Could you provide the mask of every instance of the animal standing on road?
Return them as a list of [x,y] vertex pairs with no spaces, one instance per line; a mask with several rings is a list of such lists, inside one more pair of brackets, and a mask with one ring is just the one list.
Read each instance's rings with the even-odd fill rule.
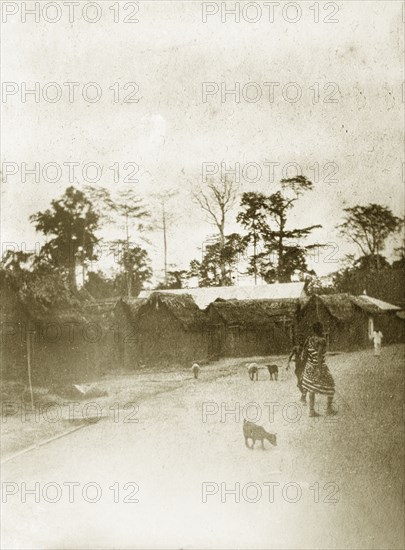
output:
[[248,373],[250,380],[254,381],[255,378],[257,382],[258,380],[258,367],[257,363],[252,363],[246,365]]
[[192,371],[195,379],[199,379],[198,378],[200,370],[200,366],[196,363],[194,363],[191,368]]
[[[244,418],[243,427],[243,433],[246,447],[253,449],[256,441],[258,440],[261,441],[262,449],[264,449],[264,440],[267,439],[273,446],[277,446],[277,434],[267,432],[263,427],[256,424],[248,421]],[[250,447],[248,443],[248,438],[253,441]]]
[[266,365],[268,369],[270,377],[270,380],[273,380],[273,376],[274,376],[274,380],[278,381],[278,372],[279,368],[278,366],[273,364],[274,365]]

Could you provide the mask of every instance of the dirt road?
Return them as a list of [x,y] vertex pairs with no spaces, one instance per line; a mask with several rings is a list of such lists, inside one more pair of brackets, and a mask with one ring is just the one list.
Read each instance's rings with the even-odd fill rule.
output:
[[[360,549],[404,548],[404,347],[392,346],[384,349],[379,361],[368,351],[329,357],[328,363],[336,381],[338,416],[332,418],[323,416],[324,400],[320,400],[320,419],[309,419],[306,406],[300,406],[293,373],[282,370],[279,382],[270,382],[266,370],[260,370],[258,383],[249,381],[244,364],[229,366],[229,377],[221,370],[218,377],[201,375],[199,380],[187,380],[182,386],[139,402],[139,409],[123,408],[124,402],[106,419],[5,464],[2,469],[2,548],[58,549],[69,548],[352,548]],[[277,434],[278,446],[251,450],[245,447],[242,435],[242,422],[245,415]]]

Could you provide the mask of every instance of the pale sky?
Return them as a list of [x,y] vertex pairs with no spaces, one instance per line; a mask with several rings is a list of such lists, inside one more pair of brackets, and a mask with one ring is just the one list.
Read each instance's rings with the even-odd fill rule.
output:
[[[83,186],[82,166],[92,161],[105,168],[97,184],[114,190],[125,183],[114,183],[109,165],[133,162],[141,166],[136,187],[148,202],[150,193],[172,188],[179,193],[170,203],[176,219],[169,232],[169,262],[185,269],[193,258],[201,258],[200,245],[213,230],[190,199],[190,183],[200,183],[203,162],[224,163],[231,166],[255,163],[262,168],[262,177],[256,184],[241,180],[241,189],[273,192],[286,164],[299,163],[303,173],[313,180],[316,162],[321,170],[313,192],[299,202],[293,221],[299,225],[323,224],[323,229],[313,234],[312,242],[337,242],[339,259],[352,250],[340,240],[335,228],[346,206],[376,202],[390,207],[396,215],[403,215],[404,111],[404,31],[401,1],[338,1],[337,23],[324,23],[326,2],[319,2],[321,22],[315,24],[310,2],[300,2],[301,18],[295,23],[284,21],[277,7],[271,24],[265,6],[259,22],[235,21],[230,17],[222,23],[220,12],[203,23],[201,2],[141,2],[136,23],[113,23],[112,1],[98,2],[104,11],[98,23],[87,23],[80,17],[70,24],[66,10],[57,23],[35,22],[30,18],[23,24],[20,13],[9,16],[2,29],[2,81],[18,83],[17,93],[3,98],[2,162],[17,163],[18,173],[2,179],[2,242],[26,243],[28,250],[41,240],[27,219],[30,214],[44,209],[69,186],[66,162],[79,162],[75,185]],[[255,104],[242,98],[239,104],[229,95],[223,103],[219,92],[202,102],[203,82],[225,83],[228,89],[254,82],[263,95]],[[21,177],[21,162],[30,168],[37,161],[41,167],[52,161],[62,165],[62,177],[55,183]],[[25,104],[21,100],[22,81],[30,88],[39,81],[42,93],[45,84],[56,81],[61,87],[64,95],[55,103],[27,96]],[[137,82],[139,103],[114,103],[112,86],[117,83]],[[163,267],[161,234],[155,232],[147,248],[157,274]],[[103,92],[100,101],[90,104],[80,96],[84,83],[97,82]],[[303,95],[295,104],[283,99],[282,88],[294,81]],[[340,264],[321,260],[313,267],[321,274],[337,270]],[[333,183],[325,177],[323,168],[328,162],[339,168]],[[68,91],[63,82],[80,82],[74,102],[69,102]],[[275,163],[275,182],[269,182],[265,163]],[[270,102],[268,82],[278,83]],[[336,104],[323,102],[328,96],[338,100]],[[229,233],[238,228],[230,222]],[[320,100],[313,103],[317,88]],[[126,96],[133,88],[121,92]]]

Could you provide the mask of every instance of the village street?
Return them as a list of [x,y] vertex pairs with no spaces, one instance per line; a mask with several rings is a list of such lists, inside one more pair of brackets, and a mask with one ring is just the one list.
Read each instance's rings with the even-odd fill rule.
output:
[[[340,413],[335,417],[324,417],[324,400],[320,399],[320,419],[308,418],[307,407],[300,405],[293,370],[281,369],[278,382],[271,382],[264,367],[259,371],[259,382],[251,382],[246,374],[245,361],[225,361],[203,368],[199,380],[187,379],[180,387],[143,399],[136,414],[111,413],[108,418],[8,462],[2,466],[2,548],[58,549],[67,548],[332,548],[383,549],[404,547],[404,346],[394,345],[384,348],[380,359],[374,358],[371,350],[328,356],[328,362],[337,386],[336,404]],[[277,433],[278,447],[272,447],[266,440],[264,452],[257,442],[254,451],[245,447],[242,432],[243,414],[265,426],[268,431]],[[37,482],[38,495],[23,492],[34,488]],[[280,366],[287,364],[284,358],[274,358]],[[138,390],[134,376],[134,402]]]

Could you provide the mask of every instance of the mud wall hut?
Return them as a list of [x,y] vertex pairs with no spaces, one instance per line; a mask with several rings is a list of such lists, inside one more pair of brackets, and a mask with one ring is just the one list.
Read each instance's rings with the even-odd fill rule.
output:
[[126,344],[126,353],[133,351],[137,355],[132,359],[147,364],[166,365],[171,364],[189,364],[194,361],[200,362],[208,360],[208,344],[205,317],[203,311],[198,308],[191,296],[185,294],[177,295],[155,292],[131,314],[132,329],[134,334],[134,341],[133,345]]
[[375,328],[380,329],[383,333],[385,343],[401,342],[403,338],[403,330],[399,318],[396,314],[401,308],[365,295],[355,296],[344,293],[339,294],[319,295],[312,296],[303,307],[299,315],[298,331],[305,337],[310,334],[312,324],[317,321],[323,324],[329,351],[347,351],[371,346],[370,339]]
[[0,326],[1,330],[0,349],[0,375],[2,379],[21,380],[26,377],[27,353],[27,345],[25,337],[25,328],[29,319],[29,314],[19,297],[18,288],[12,278],[8,278],[4,272],[0,272],[0,292],[1,296],[0,307]]
[[404,342],[404,328],[400,318],[401,308],[397,306],[364,294],[357,296],[350,296],[356,308],[361,309],[368,318],[368,332],[370,335],[376,329],[381,330],[384,336],[384,343],[388,344]]
[[121,299],[115,304],[114,311],[114,316],[116,331],[115,331],[117,347],[116,346],[117,360],[119,365],[125,369],[128,369],[141,366],[143,362],[140,352],[141,348],[138,312],[141,306],[145,305],[148,300],[137,298],[136,299],[126,300]]
[[99,335],[87,318],[81,303],[64,285],[63,281],[57,275],[49,274],[40,275],[29,273],[20,277],[2,272],[1,279],[1,360],[4,376],[26,384],[28,380],[27,372],[30,365],[33,385],[45,385],[69,382],[81,382],[92,379],[100,374],[98,357]]
[[[249,286],[234,286],[202,287],[182,289],[161,290],[159,293],[164,294],[183,295],[186,293],[191,296],[200,309],[205,309],[210,304],[214,302],[218,299],[227,300],[294,300],[298,301],[306,297],[305,282],[290,282],[288,283],[278,283]],[[139,298],[149,298],[154,291],[146,290],[142,290],[139,295]]]
[[209,339],[209,354],[211,358],[224,357],[246,357],[260,355],[269,355],[288,352],[291,348],[294,334],[296,314],[298,305],[296,300],[224,300],[218,299],[207,307],[206,311]]
[[120,328],[115,314],[116,312],[117,298],[101,300],[92,300],[87,302],[83,308],[87,323],[86,332],[87,339],[91,339],[94,360],[97,364],[97,370],[102,374],[113,372],[121,368],[123,364],[122,349]]

